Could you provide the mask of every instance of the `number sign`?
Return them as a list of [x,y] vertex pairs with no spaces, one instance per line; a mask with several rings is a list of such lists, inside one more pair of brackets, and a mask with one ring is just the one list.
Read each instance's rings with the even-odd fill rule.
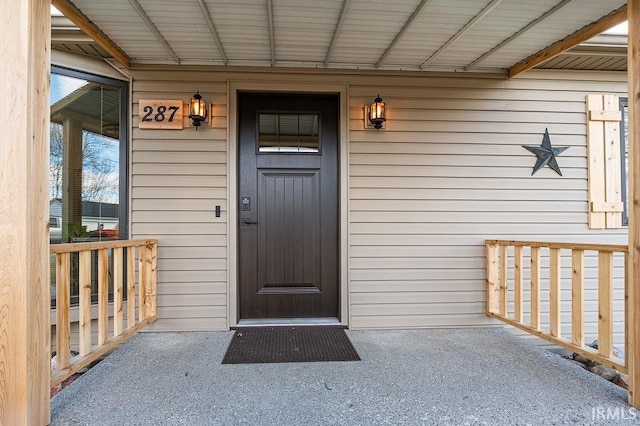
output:
[[141,129],[183,129],[183,100],[139,100],[139,122],[138,127]]

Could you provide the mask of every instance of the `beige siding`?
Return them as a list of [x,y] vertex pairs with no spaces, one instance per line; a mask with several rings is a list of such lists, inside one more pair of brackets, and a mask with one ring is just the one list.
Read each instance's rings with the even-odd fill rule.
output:
[[[131,237],[140,238],[152,235],[159,240],[158,265],[158,321],[151,326],[151,330],[214,330],[227,328],[227,196],[226,83],[222,81],[199,81],[195,83],[183,83],[190,80],[176,76],[176,82],[169,83],[152,79],[133,79],[133,139],[131,153]],[[203,125],[197,132],[185,116],[183,130],[142,130],[137,128],[138,100],[143,99],[181,99],[186,103],[198,89],[208,102],[213,102],[213,125]],[[220,218],[215,218],[215,205],[221,205],[222,214]]]
[[[348,189],[350,212],[349,233],[349,325],[353,328],[450,327],[495,324],[484,316],[484,240],[489,238],[626,243],[626,230],[595,231],[587,229],[586,93],[625,93],[625,76],[619,74],[534,71],[512,80],[494,77],[389,73],[218,70],[199,67],[190,72],[175,68],[164,70],[133,70],[133,111],[141,98],[187,100],[196,89],[215,104],[213,127],[203,126],[197,133],[191,125],[180,131],[137,130],[135,114],[132,150],[132,236],[159,238],[159,318],[155,330],[195,330],[227,328],[228,299],[227,250],[227,223],[227,182],[236,176],[227,176],[227,81],[250,82],[308,82],[311,91],[315,84],[349,84],[349,148]],[[546,168],[531,176],[535,157],[521,145],[540,145],[546,127],[554,145],[572,147],[559,157],[563,178]],[[388,120],[385,131],[363,130],[363,106],[379,93],[388,103]],[[214,205],[222,205],[222,218],[214,218]]]
[[[491,323],[484,317],[484,239],[493,238],[562,241],[601,241],[625,243],[626,232],[594,232],[587,229],[587,185],[585,94],[595,92],[624,92],[627,86],[622,78],[612,75],[529,73],[523,78],[507,80],[444,78],[385,79],[378,84],[358,85],[355,81],[350,87],[351,306],[351,326],[355,328],[455,326],[471,326]],[[558,158],[564,178],[546,168],[530,176],[535,159],[522,145],[540,145],[545,128],[549,129],[553,145],[572,147]],[[380,133],[362,130],[362,105],[379,91],[388,104],[387,129]],[[594,294],[588,290],[586,308],[595,313]],[[616,306],[617,331],[622,327],[619,302]],[[588,315],[587,331],[595,330],[595,320]]]

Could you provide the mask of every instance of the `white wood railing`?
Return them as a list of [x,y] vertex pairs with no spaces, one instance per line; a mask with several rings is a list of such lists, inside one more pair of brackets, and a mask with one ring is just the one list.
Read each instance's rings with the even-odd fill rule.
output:
[[[624,271],[624,350],[629,352],[628,314],[628,247],[619,245],[579,244],[516,241],[487,240],[486,245],[486,285],[487,301],[486,314],[541,338],[628,374],[628,352],[625,360],[615,357],[613,348],[614,284],[614,255],[619,257]],[[585,251],[597,257],[597,285],[597,330],[598,350],[585,345]],[[571,332],[565,337],[562,333],[562,290],[569,286],[562,281],[562,258],[571,258],[570,301]],[[548,293],[548,321],[541,322],[541,291],[543,284]],[[545,267],[549,270],[542,273],[541,250],[544,250]],[[525,263],[523,253],[526,248],[529,255],[529,264]],[[530,280],[525,284],[525,269]],[[525,289],[530,296],[525,300]]]
[[[157,271],[157,240],[118,240],[104,242],[51,245],[50,251],[55,257],[56,272],[55,299],[55,332],[56,366],[51,375],[51,387],[55,386],[79,370],[87,366],[125,341],[156,319]],[[71,283],[74,276],[77,280],[78,288],[78,356],[72,356],[71,347]],[[92,256],[97,256],[97,343],[93,344],[92,333]],[[109,286],[112,281],[113,302],[112,330],[109,330]],[[109,250],[112,250],[112,267],[110,280]],[[126,316],[125,313],[125,291],[126,293]],[[136,258],[139,266],[136,271]]]

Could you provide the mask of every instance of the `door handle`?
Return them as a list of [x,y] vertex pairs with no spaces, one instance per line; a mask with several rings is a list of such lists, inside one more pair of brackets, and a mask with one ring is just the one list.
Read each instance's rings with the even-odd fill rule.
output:
[[248,218],[245,217],[241,219],[241,224],[244,226],[254,225],[258,223],[254,221],[252,221]]

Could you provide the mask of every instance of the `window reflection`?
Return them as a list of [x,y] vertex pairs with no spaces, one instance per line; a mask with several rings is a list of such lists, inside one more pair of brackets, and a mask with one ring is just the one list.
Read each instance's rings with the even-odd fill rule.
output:
[[318,136],[319,114],[268,114],[259,114],[259,152],[277,152],[300,153],[310,153],[319,152],[319,140]]
[[50,173],[50,209],[51,243],[66,243],[118,238],[119,219],[120,149],[121,87],[106,84],[60,74],[53,72],[51,78]]

